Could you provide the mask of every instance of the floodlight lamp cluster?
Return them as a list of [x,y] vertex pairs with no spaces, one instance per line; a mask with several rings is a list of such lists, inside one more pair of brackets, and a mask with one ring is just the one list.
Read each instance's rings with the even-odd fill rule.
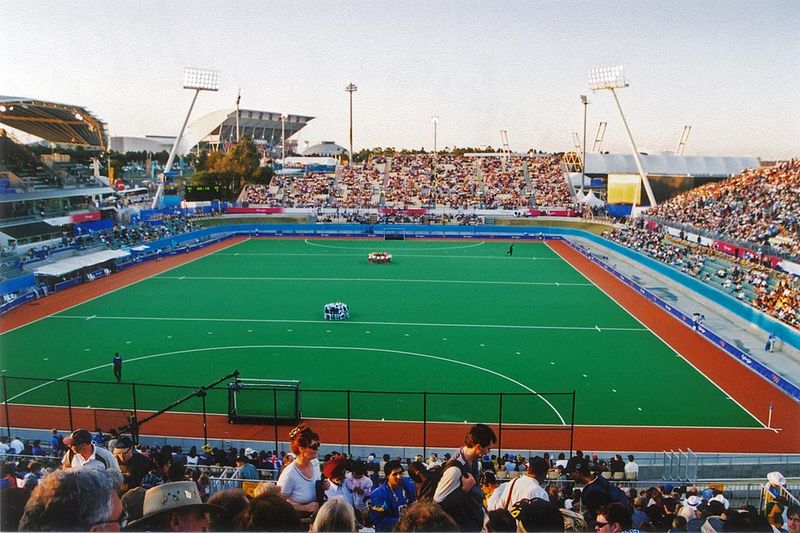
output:
[[605,89],[611,89],[627,87],[628,85],[625,80],[623,66],[619,65],[620,66],[598,68],[589,70],[589,82],[590,88],[594,91]]
[[193,68],[185,68],[183,88],[190,89],[213,91],[219,91],[219,84],[220,74],[218,71],[205,69]]

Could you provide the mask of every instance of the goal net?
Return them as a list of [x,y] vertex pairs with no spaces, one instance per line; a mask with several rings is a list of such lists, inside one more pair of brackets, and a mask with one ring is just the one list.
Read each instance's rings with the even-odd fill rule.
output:
[[228,417],[230,423],[263,424],[295,424],[300,418],[300,380],[280,380],[239,378],[228,384]]
[[405,240],[406,236],[405,228],[384,228],[384,240]]

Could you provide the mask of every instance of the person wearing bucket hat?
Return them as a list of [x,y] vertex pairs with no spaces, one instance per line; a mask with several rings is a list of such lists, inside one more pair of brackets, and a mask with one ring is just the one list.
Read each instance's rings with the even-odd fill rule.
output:
[[676,514],[685,518],[687,522],[691,520],[696,517],[696,513],[699,506],[702,502],[701,498],[696,495],[689,495],[682,503],[682,505]]
[[162,484],[148,489],[144,496],[143,513],[141,518],[130,523],[127,529],[133,531],[206,531],[208,527],[208,518],[205,513],[224,511],[221,507],[203,503],[199,492],[195,483],[191,481],[179,481]]

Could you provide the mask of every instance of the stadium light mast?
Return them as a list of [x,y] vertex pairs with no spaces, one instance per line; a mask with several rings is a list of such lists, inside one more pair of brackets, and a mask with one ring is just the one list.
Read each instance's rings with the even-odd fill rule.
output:
[[287,116],[285,113],[281,113],[280,117],[281,119],[281,164],[282,170],[285,170],[285,123]]
[[[645,188],[651,207],[655,207],[657,204],[649,182],[642,165],[639,153],[629,127],[626,120],[616,93],[616,88],[624,88],[629,86],[625,79],[622,65],[613,67],[596,68],[589,71],[589,84],[592,91],[609,90],[612,94],[622,119],[633,154],[635,163],[640,176],[641,182]],[[634,208],[638,204],[638,193],[634,199]]]
[[430,118],[434,128],[434,159],[438,159],[437,142],[437,128],[439,121],[439,117],[437,116],[433,116]]
[[586,176],[586,168],[585,170],[586,162],[585,158],[586,156],[586,141],[587,119],[587,115],[588,99],[586,95],[581,95],[580,99],[584,107],[583,128],[583,135],[581,167],[582,171],[580,191],[583,196],[584,192],[584,184]]
[[160,180],[158,189],[152,203],[152,208],[157,208],[163,196],[165,182],[170,171],[176,155],[178,145],[181,140],[193,108],[198,96],[201,91],[218,91],[220,75],[218,71],[194,68],[185,68],[183,88],[196,90],[194,96],[180,131],[173,145],[163,172],[160,176]]
[[349,160],[348,165],[352,167],[353,161],[353,93],[357,91],[357,86],[351,82],[347,85],[345,89],[349,94]]

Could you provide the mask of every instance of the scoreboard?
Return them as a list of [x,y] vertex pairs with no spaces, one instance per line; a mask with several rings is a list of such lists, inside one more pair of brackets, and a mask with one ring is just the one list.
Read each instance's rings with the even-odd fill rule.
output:
[[221,187],[218,185],[185,185],[184,199],[187,201],[206,201],[221,200],[222,196]]

